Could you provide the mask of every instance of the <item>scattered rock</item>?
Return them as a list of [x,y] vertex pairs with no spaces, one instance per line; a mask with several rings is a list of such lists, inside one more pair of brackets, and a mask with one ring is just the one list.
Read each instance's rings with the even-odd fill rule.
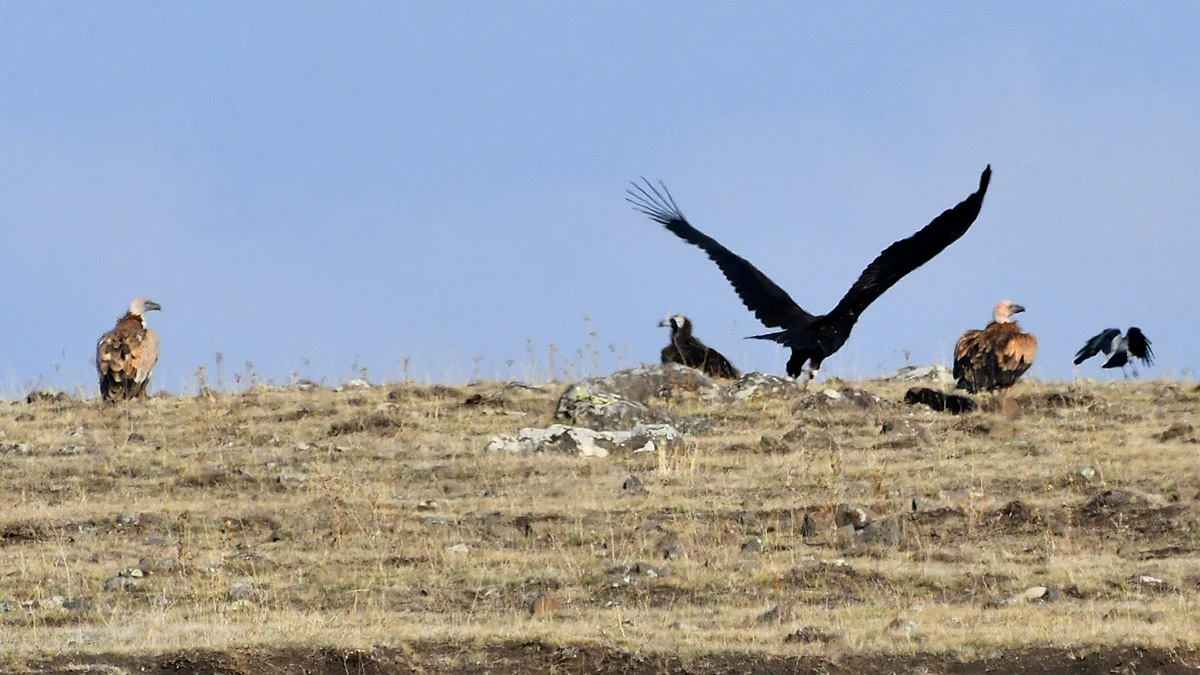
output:
[[818,512],[805,512],[800,529],[800,533],[802,537],[809,538],[815,537],[825,533],[833,532],[836,528],[833,517],[832,512],[824,511]]
[[944,384],[954,384],[955,380],[949,367],[941,365],[932,365],[928,366],[904,366],[883,379],[890,381],[921,381],[926,380]]
[[1118,512],[1141,508],[1146,508],[1150,503],[1149,497],[1139,492],[1128,489],[1114,489],[1097,494],[1082,507],[1081,512],[1086,518],[1095,518],[1103,516],[1111,512]]
[[561,608],[561,602],[554,596],[542,593],[535,597],[530,606],[530,615],[535,617],[542,616],[550,616],[556,614]]
[[762,552],[764,549],[763,541],[759,536],[754,536],[742,543],[740,547],[743,552]]
[[630,400],[645,403],[654,398],[668,398],[678,392],[691,392],[704,399],[715,399],[720,392],[720,386],[700,370],[673,363],[646,366],[618,371],[610,375],[585,381],[593,389],[610,393],[616,393]]
[[102,589],[106,591],[115,592],[132,592],[140,590],[143,584],[142,578],[134,578],[118,575],[109,578],[102,583]]
[[789,634],[784,640],[785,644],[796,644],[827,643],[838,639],[838,636],[820,629],[813,626],[806,626]]
[[134,443],[142,443],[146,441],[145,437],[141,434],[137,432],[131,432],[127,438],[127,442]]
[[611,587],[620,587],[635,584],[645,579],[652,579],[667,576],[668,572],[665,568],[656,567],[644,562],[637,562],[630,565],[619,566],[609,569],[605,585]]
[[792,603],[781,603],[761,614],[756,618],[756,622],[760,624],[771,623],[781,623],[793,620],[795,617],[795,605]]
[[639,493],[644,492],[645,488],[641,480],[636,475],[631,475],[626,478],[622,484],[622,490],[632,493]]
[[57,403],[72,400],[70,396],[64,392],[52,392],[44,390],[36,390],[27,394],[26,401],[29,404],[42,403]]
[[949,412],[955,415],[976,410],[978,405],[974,400],[966,396],[955,394],[949,394],[925,387],[915,387],[908,390],[904,400],[906,404],[913,405],[923,404],[938,412]]
[[0,455],[4,455],[8,454],[22,456],[28,456],[32,455],[32,451],[27,445],[20,443],[4,443],[0,445]]
[[853,526],[855,530],[864,529],[872,519],[872,515],[866,508],[853,504],[840,504],[835,507],[833,514],[833,519],[835,526],[840,527],[848,525]]
[[1153,436],[1153,439],[1164,442],[1186,438],[1192,441],[1196,439],[1190,438],[1194,431],[1194,427],[1190,423],[1179,422],[1172,425],[1165,430]]
[[487,451],[526,452],[564,452],[585,456],[606,457],[612,452],[635,454],[642,452],[655,452],[660,447],[680,441],[683,435],[671,425],[661,424],[639,425],[628,431],[596,431],[586,428],[555,424],[545,429],[533,428],[522,428],[516,437],[506,436],[497,436],[487,445]]
[[61,609],[66,601],[66,597],[59,595],[54,595],[38,601],[37,605],[39,609],[46,610],[52,610]]
[[787,454],[791,452],[790,446],[781,440],[768,435],[762,435],[759,441],[759,450],[764,453],[769,454]]
[[884,521],[870,523],[856,533],[859,542],[868,546],[878,546],[893,547],[899,544],[901,536],[901,530],[898,521],[889,519]]
[[334,390],[337,391],[362,390],[371,388],[372,385],[364,379],[360,378],[356,378],[348,381]]
[[1061,599],[1061,592],[1059,588],[1054,586],[1033,586],[1026,589],[1022,595],[1023,599],[1027,602],[1055,602]]
[[452,553],[466,553],[470,551],[470,547],[464,543],[458,543],[453,545],[446,548],[446,551]]
[[249,601],[256,601],[260,599],[262,594],[260,590],[253,585],[246,582],[238,581],[231,584],[226,594],[226,598],[228,602]]
[[673,423],[677,421],[675,417],[666,412],[650,408],[646,404],[628,399],[619,394],[605,392],[594,389],[589,389],[584,385],[572,385],[561,396],[556,409],[555,418],[563,422],[599,430],[627,429],[637,424],[656,423]]
[[803,390],[793,379],[759,372],[752,372],[744,375],[720,391],[719,399],[725,402],[756,402],[772,399],[781,399],[797,397],[803,394]]
[[915,621],[898,617],[890,622],[887,627],[887,632],[895,636],[911,636],[917,633],[919,627]]
[[682,555],[682,547],[676,540],[670,539],[662,541],[658,546],[657,551],[660,557],[667,560],[678,560]]
[[839,390],[828,388],[808,396],[801,400],[793,410],[793,414],[816,410],[843,409],[853,409],[866,410],[876,408],[889,402],[883,398],[862,390],[847,387]]

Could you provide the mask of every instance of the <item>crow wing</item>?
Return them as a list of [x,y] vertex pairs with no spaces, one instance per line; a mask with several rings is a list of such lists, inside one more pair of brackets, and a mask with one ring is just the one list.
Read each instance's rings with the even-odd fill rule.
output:
[[912,236],[895,242],[882,251],[863,271],[858,279],[828,316],[829,322],[850,328],[863,310],[902,278],[930,260],[964,234],[977,218],[990,181],[991,169],[989,164],[981,174],[978,190],[952,208],[945,211]]
[[1151,365],[1154,357],[1150,342],[1138,327],[1130,327],[1126,333],[1127,349],[1131,355],[1141,360],[1147,366]]
[[1078,351],[1075,356],[1074,364],[1078,365],[1102,351],[1108,355],[1111,351],[1112,340],[1120,335],[1120,330],[1115,328],[1109,328],[1089,339],[1085,346]]
[[661,190],[643,178],[644,186],[635,182],[627,192],[626,201],[682,239],[702,249],[716,263],[743,303],[766,327],[782,327],[810,323],[814,317],[804,310],[782,289],[748,261],[732,252],[714,239],[694,228],[685,218],[665,186],[660,183]]

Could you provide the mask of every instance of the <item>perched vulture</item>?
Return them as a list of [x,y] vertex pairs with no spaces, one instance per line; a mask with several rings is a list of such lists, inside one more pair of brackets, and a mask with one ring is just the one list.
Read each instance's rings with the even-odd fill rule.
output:
[[1149,341],[1138,327],[1130,327],[1123,337],[1118,328],[1110,328],[1091,338],[1077,353],[1073,362],[1077,365],[1101,352],[1111,357],[1100,367],[1105,368],[1124,367],[1129,361],[1130,356],[1139,359],[1147,366],[1152,365],[1154,355]]
[[790,376],[798,377],[808,362],[808,380],[814,377],[823,360],[838,351],[846,341],[860,314],[874,301],[902,278],[931,259],[963,235],[978,217],[991,175],[990,164],[981,174],[978,190],[954,207],[945,211],[918,232],[889,246],[872,261],[837,305],[828,314],[815,316],[802,309],[789,295],[749,262],[693,227],[683,215],[664,184],[656,187],[644,179],[644,186],[636,183],[627,192],[627,200],[637,209],[685,241],[699,247],[716,263],[744,304],[766,326],[783,330],[749,337],[771,340],[792,348],[786,371]]
[[1032,366],[1037,350],[1037,342],[1034,335],[1021,332],[1019,326],[1011,319],[1012,315],[1025,311],[1024,307],[1006,300],[995,304],[992,322],[983,330],[968,330],[956,343],[953,375],[957,380],[956,387],[974,393],[979,391],[1000,389],[1006,391]]
[[711,376],[734,379],[739,377],[739,371],[720,353],[704,344],[692,335],[692,323],[687,317],[677,314],[659,323],[660,327],[671,327],[671,344],[661,351],[661,363],[676,363],[701,370]]
[[159,356],[158,339],[154,332],[145,327],[145,312],[162,309],[159,304],[143,298],[135,298],[131,303],[127,313],[119,319],[113,329],[104,334],[97,343],[96,361],[102,398],[107,401],[127,400],[135,397],[145,398],[149,380]]

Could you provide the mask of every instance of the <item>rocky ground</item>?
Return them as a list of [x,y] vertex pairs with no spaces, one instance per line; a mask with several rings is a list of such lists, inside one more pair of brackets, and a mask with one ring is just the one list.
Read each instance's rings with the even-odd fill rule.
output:
[[1007,407],[982,397],[978,411],[939,402],[937,381],[824,382],[802,390],[788,380],[753,374],[735,383],[715,382],[689,369],[654,367],[568,385],[493,383],[464,387],[353,384],[338,391],[303,385],[112,406],[46,395],[0,407],[0,633],[3,672],[797,672],[1195,672],[1200,662],[1200,444],[1200,391],[1181,383],[1021,383]]

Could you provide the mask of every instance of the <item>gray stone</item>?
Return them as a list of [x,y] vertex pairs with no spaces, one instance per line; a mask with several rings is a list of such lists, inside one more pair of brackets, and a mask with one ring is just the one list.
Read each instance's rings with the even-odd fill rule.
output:
[[143,583],[142,579],[128,577],[117,575],[105,580],[102,585],[102,590],[113,592],[133,592],[141,589]]
[[747,540],[741,544],[741,550],[745,552],[761,552],[765,549],[761,537],[755,536]]
[[806,626],[789,634],[784,640],[785,644],[799,644],[822,643],[832,642],[837,639],[837,635],[817,628],[813,626]]
[[872,521],[872,514],[866,508],[852,504],[840,504],[835,507],[833,519],[835,526],[839,527],[851,525],[857,530],[864,528]]
[[888,624],[887,630],[890,634],[898,636],[912,636],[917,632],[919,627],[916,622],[909,619],[905,619],[897,617]]
[[568,386],[567,392],[579,387],[591,392],[617,395],[626,400],[645,404],[652,398],[666,398],[679,391],[691,392],[705,399],[712,399],[718,396],[721,388],[716,382],[699,370],[671,363],[646,366],[618,371],[607,376],[588,379]]
[[858,538],[861,543],[868,546],[882,546],[893,547],[899,544],[901,533],[898,522],[894,520],[888,520],[877,522],[872,522],[857,532]]
[[941,365],[932,365],[928,366],[903,366],[883,379],[890,381],[930,381],[943,384],[954,384],[955,380],[949,367]]
[[888,400],[862,390],[847,387],[840,389],[827,388],[803,398],[793,409],[794,414],[813,411],[841,409],[850,410],[866,410],[892,404]]
[[795,616],[795,605],[791,603],[781,603],[761,614],[756,618],[756,622],[761,624],[770,623],[781,623],[791,621]]
[[781,399],[797,397],[803,394],[803,390],[793,379],[759,372],[752,372],[744,375],[720,391],[719,400],[730,403],[745,402],[757,402],[774,399]]
[[246,582],[239,581],[231,584],[226,594],[226,599],[231,602],[244,601],[257,601],[262,595],[261,591],[251,584]]
[[515,438],[511,436],[496,436],[487,446],[488,452],[563,452],[588,457],[606,457],[612,452],[627,454],[637,454],[643,452],[656,452],[659,448],[682,440],[682,434],[671,425],[661,424],[638,425],[628,431],[596,431],[591,429],[556,424],[544,429],[534,428],[522,428]]
[[637,477],[633,475],[629,475],[622,484],[622,489],[632,493],[639,493],[644,491],[644,486],[641,480]]

